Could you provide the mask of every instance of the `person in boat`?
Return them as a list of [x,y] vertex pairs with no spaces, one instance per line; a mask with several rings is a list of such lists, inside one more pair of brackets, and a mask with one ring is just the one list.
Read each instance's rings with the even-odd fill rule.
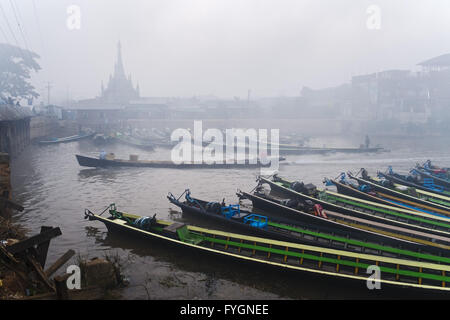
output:
[[101,151],[100,154],[99,159],[101,160],[105,160],[106,158],[107,153],[105,151]]

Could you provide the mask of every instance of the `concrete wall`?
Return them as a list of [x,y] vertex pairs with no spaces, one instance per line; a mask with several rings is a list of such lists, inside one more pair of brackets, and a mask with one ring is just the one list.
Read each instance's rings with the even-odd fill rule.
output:
[[43,137],[47,137],[54,136],[59,137],[71,135],[78,133],[78,124],[73,120],[58,120],[57,118],[41,116],[31,117],[30,126],[30,140],[36,140]]
[[[9,200],[11,200],[12,196],[11,192],[10,173],[10,158],[8,154],[6,153],[0,153],[0,197],[3,197]],[[0,216],[8,216],[10,212],[11,211],[5,207],[7,206],[0,208]]]
[[0,121],[0,152],[7,153],[14,157],[21,153],[25,147],[29,145],[30,141],[30,118],[25,118],[21,119],[4,121]]
[[59,126],[58,125],[58,120],[54,118],[52,118],[41,116],[35,116],[37,117],[32,117],[30,123],[30,139],[33,140],[42,137],[48,136],[52,134]]

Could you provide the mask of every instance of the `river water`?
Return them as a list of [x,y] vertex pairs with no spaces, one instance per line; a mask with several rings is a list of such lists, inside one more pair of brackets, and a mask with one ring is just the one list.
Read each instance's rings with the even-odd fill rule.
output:
[[[63,234],[51,242],[48,260],[48,265],[69,249],[74,249],[78,254],[69,263],[73,263],[80,257],[85,258],[102,257],[106,254],[119,256],[129,283],[122,291],[123,299],[287,299],[362,298],[385,298],[384,292],[369,292],[362,283],[343,287],[323,279],[316,279],[309,275],[262,269],[173,252],[162,246],[110,234],[102,223],[84,220],[83,215],[85,207],[98,214],[110,203],[115,203],[119,209],[126,212],[149,216],[156,213],[158,218],[191,222],[182,216],[179,209],[169,203],[166,197],[169,191],[178,196],[188,187],[194,197],[220,202],[224,197],[227,203],[237,203],[236,190],[249,191],[254,188],[258,169],[196,170],[136,168],[99,169],[81,168],[77,162],[74,154],[91,155],[97,157],[101,149],[87,140],[57,145],[31,145],[11,164],[14,199],[25,207],[24,211],[15,215],[14,220],[28,229],[30,235],[39,232],[41,225],[59,226]],[[374,154],[346,154],[291,156],[279,167],[279,175],[290,179],[311,182],[320,188],[324,177],[337,177],[339,173],[350,171],[355,173],[363,166],[373,175],[379,170],[384,170],[391,164],[396,172],[405,172],[417,163],[430,159],[438,165],[450,166],[449,138],[372,138],[373,142],[387,148],[390,152]],[[104,150],[116,153],[116,158],[128,158],[129,154],[138,154],[140,159],[169,159],[171,150],[161,149],[149,152],[122,145],[113,145]],[[361,137],[351,138],[321,137],[310,142],[316,146],[354,147],[359,145]],[[202,221],[190,221],[200,225]]]

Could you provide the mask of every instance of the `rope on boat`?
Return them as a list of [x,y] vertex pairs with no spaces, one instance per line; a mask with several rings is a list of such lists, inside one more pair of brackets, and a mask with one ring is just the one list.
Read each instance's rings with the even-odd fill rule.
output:
[[354,174],[350,171],[349,170],[347,174],[350,176],[358,177],[361,173],[361,172],[366,169],[362,168],[361,168],[356,175],[352,175]]
[[[258,184],[248,193],[251,193],[261,187],[263,183],[262,184],[260,180],[259,179]],[[238,192],[242,191],[238,189]]]
[[168,197],[173,200],[177,202],[179,202],[180,198],[184,195],[186,200],[191,203],[195,203],[202,209],[206,211],[205,209],[197,200],[190,197],[190,189],[185,189],[185,190],[177,199],[170,191]]
[[116,206],[115,203],[113,203],[109,205],[98,215],[100,216],[104,215],[102,214],[105,213],[108,209],[115,210],[116,210]]
[[[116,209],[116,205],[114,203],[109,205],[98,215],[101,216],[109,209],[113,210],[115,213]],[[88,209],[85,209],[85,219],[94,217],[96,215]]]

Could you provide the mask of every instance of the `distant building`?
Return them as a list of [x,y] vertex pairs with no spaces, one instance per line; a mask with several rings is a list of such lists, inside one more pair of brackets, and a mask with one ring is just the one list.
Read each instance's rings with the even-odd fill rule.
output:
[[432,114],[432,118],[441,121],[443,120],[443,116],[448,120],[450,117],[450,54],[445,54],[419,63],[418,65],[422,67],[422,71],[418,77],[426,91],[427,96]]
[[439,122],[444,122],[450,120],[450,54],[446,54],[418,63],[421,68],[421,72],[413,72],[409,70],[387,70],[375,73],[353,76],[350,83],[335,87],[320,89],[311,89],[306,87],[302,88],[302,102],[298,104],[302,114],[308,117],[313,115],[307,113],[313,111],[325,115],[334,116],[339,113],[338,118],[343,118],[376,121],[382,121],[391,120],[397,123],[410,124],[423,124],[433,119]]
[[302,98],[302,103],[301,108],[298,112],[302,117],[319,118],[334,118],[339,116],[339,114],[348,114],[349,112],[350,98],[350,94],[351,90],[349,84],[344,84],[339,86],[320,89],[315,90],[307,87],[303,87],[301,92]]
[[124,106],[133,100],[138,100],[140,97],[139,86],[138,83],[134,89],[130,74],[127,79],[126,77],[121,52],[121,45],[119,41],[117,48],[117,60],[114,67],[114,72],[109,77],[108,85],[105,89],[102,81],[100,96],[92,99],[81,100],[77,102],[73,108],[75,109],[104,108],[108,108],[112,106],[116,108],[119,106]]
[[405,123],[411,122],[416,123],[422,123],[427,121],[429,116],[429,104],[426,86],[422,82],[420,78],[408,70],[388,70],[380,72],[366,75],[354,76],[352,79],[352,115],[369,120],[394,120]]
[[53,105],[45,105],[42,103],[39,105],[37,105],[33,107],[33,111],[35,115],[42,116],[44,116],[61,120],[62,118],[63,120],[63,108],[59,106]]
[[110,75],[107,87],[105,89],[102,82],[101,89],[101,95],[99,98],[103,103],[114,104],[127,104],[132,100],[136,100],[140,98],[140,91],[138,83],[134,89],[131,76],[126,77],[122,59],[121,49],[121,45],[119,41],[117,49],[117,61],[114,68],[114,73]]
[[111,126],[122,126],[124,120],[135,119],[151,119],[167,117],[167,105],[160,103],[161,99],[156,99],[156,104],[153,98],[141,98],[139,84],[134,87],[130,75],[126,77],[121,50],[121,45],[119,41],[117,48],[117,60],[114,67],[114,71],[110,76],[106,88],[101,83],[101,93],[98,97],[91,99],[80,100],[67,110],[69,115],[82,125],[89,126],[97,130],[105,129]]
[[432,58],[419,63],[417,64],[420,65],[423,69],[423,71],[428,72],[435,72],[450,71],[450,54],[444,54],[437,57]]

